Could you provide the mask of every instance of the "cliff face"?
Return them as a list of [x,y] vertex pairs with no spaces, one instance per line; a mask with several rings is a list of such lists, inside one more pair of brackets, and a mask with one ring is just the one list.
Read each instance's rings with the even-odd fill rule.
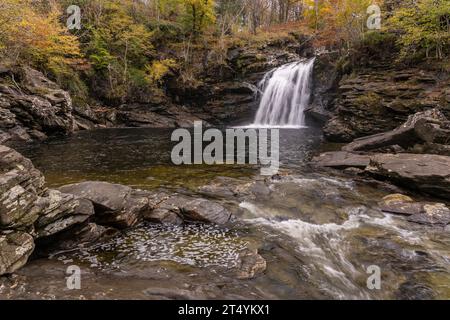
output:
[[345,56],[329,54],[318,57],[314,74],[315,98],[309,111],[312,116],[319,115],[324,123],[324,135],[329,141],[338,142],[349,142],[357,138],[392,130],[405,122],[410,115],[430,109],[440,110],[445,116],[450,117],[450,76],[442,61],[431,60],[427,61],[405,62],[400,59],[396,41],[397,37],[393,34],[380,34],[376,33],[356,47]]
[[28,141],[34,139],[42,139],[46,137],[46,134],[59,132],[64,133],[69,133],[76,129],[76,125],[72,113],[72,101],[69,93],[60,88],[41,73],[33,69],[27,67],[11,69],[11,68],[0,67],[0,143],[3,143],[16,140],[23,140]]
[[330,141],[343,142],[349,142],[353,139],[394,129],[406,120],[408,116],[417,112],[435,108],[441,110],[446,116],[450,116],[450,84],[448,75],[418,68],[410,68],[399,70],[392,69],[378,70],[366,70],[344,77],[339,83],[337,91],[337,97],[332,108],[333,116],[326,124],[324,128],[325,137]]
[[175,102],[187,106],[189,110],[208,122],[215,124],[228,124],[232,122],[247,122],[252,121],[258,106],[256,97],[258,93],[258,84],[267,72],[284,64],[312,56],[313,52],[302,35],[292,33],[284,37],[255,42],[249,41],[245,43],[229,47],[226,51],[222,63],[218,63],[218,59],[206,52],[206,59],[192,62],[192,67],[196,70],[203,70],[197,74],[200,85],[194,87],[184,85],[179,82],[179,78],[172,78],[167,85],[167,93]]

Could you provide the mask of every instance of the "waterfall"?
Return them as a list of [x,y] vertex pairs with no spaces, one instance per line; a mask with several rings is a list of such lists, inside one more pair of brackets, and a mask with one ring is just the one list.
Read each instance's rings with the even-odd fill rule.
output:
[[304,116],[304,110],[307,106],[309,102],[311,94],[310,84],[312,71],[315,59],[314,58],[304,62],[297,62],[284,65],[267,73],[259,85],[260,91],[263,92],[258,111],[253,125],[260,127],[302,127],[305,125]]

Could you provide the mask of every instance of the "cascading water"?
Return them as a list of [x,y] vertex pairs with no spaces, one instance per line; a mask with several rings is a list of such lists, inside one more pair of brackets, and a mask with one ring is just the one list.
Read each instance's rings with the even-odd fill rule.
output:
[[297,62],[284,65],[279,68],[273,70],[265,75],[259,86],[260,89],[263,93],[258,111],[253,125],[260,127],[303,127],[305,124],[304,115],[304,111],[309,102],[311,94],[311,76],[315,58],[303,62]]

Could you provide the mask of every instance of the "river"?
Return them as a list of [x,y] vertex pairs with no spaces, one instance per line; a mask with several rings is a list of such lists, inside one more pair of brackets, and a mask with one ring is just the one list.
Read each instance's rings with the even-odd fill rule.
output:
[[[377,204],[383,196],[399,191],[387,185],[328,171],[319,171],[307,163],[312,154],[337,147],[323,142],[320,130],[312,128],[280,130],[281,166],[279,177],[269,178],[259,176],[259,167],[247,165],[197,165],[173,166],[170,160],[170,130],[141,129],[108,129],[80,132],[69,137],[53,137],[41,143],[21,146],[17,149],[31,159],[37,168],[43,171],[49,188],[86,180],[98,180],[124,184],[143,189],[165,188],[182,193],[212,198],[220,202],[235,214],[237,221],[225,227],[210,225],[164,226],[144,223],[108,241],[74,251],[54,253],[50,258],[36,258],[17,273],[18,287],[9,294],[14,298],[129,299],[191,298],[254,299],[450,299],[450,238],[448,229],[429,227],[408,222],[403,217],[381,213]],[[267,262],[266,271],[252,279],[242,280],[235,276],[237,253],[244,248],[256,249]],[[75,264],[82,268],[82,290],[68,290],[66,286],[66,267]],[[378,266],[381,272],[381,290],[370,290],[367,284],[369,266]]]

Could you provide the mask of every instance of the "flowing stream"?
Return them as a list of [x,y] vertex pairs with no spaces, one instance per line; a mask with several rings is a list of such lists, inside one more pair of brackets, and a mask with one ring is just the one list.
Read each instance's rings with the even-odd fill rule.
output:
[[[450,298],[450,237],[448,228],[431,227],[407,222],[404,217],[381,213],[377,203],[386,195],[402,191],[383,184],[314,169],[307,164],[312,154],[337,147],[323,142],[320,129],[304,128],[303,111],[310,97],[309,81],[314,60],[285,65],[267,74],[262,83],[264,93],[254,125],[284,127],[280,132],[280,175],[274,178],[261,177],[256,166],[205,165],[173,166],[170,161],[170,130],[142,129],[110,129],[81,132],[69,137],[51,139],[19,149],[44,173],[49,187],[88,180],[102,180],[150,190],[163,188],[189,195],[211,198],[222,203],[239,219],[227,227],[211,225],[159,226],[146,223],[121,234],[109,241],[69,252],[56,253],[49,259],[35,259],[19,272],[21,282],[10,295],[17,298],[147,298],[306,299],[407,299]],[[267,271],[251,280],[239,280],[232,271],[236,268],[238,252],[244,248],[256,249],[267,262]],[[65,268],[74,263],[83,267],[82,291],[73,292],[65,289]],[[381,290],[370,290],[367,285],[368,266],[379,266],[382,276]]]

